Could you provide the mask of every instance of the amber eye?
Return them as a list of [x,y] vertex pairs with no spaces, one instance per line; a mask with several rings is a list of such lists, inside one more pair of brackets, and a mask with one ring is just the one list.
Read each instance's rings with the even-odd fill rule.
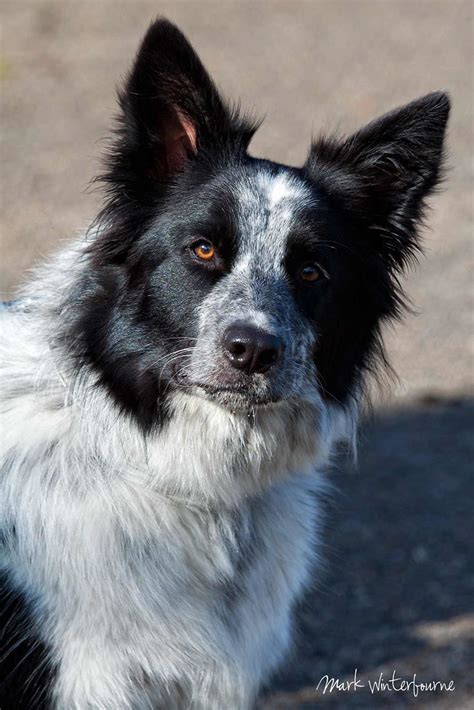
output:
[[203,239],[194,242],[191,246],[191,248],[196,257],[203,261],[209,262],[213,260],[216,255],[216,251],[214,245],[210,241]]
[[308,262],[305,264],[303,264],[299,271],[299,275],[300,279],[306,282],[314,282],[322,278],[323,272],[321,268],[314,262]]

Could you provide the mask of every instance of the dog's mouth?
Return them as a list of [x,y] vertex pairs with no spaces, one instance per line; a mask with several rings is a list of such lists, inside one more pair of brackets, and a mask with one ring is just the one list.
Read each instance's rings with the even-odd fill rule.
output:
[[267,407],[281,402],[282,398],[279,396],[266,393],[261,393],[241,387],[235,387],[211,385],[200,383],[191,383],[190,388],[197,394],[203,396],[207,399],[211,399],[228,408],[233,410],[242,409],[253,409],[259,407]]
[[266,407],[277,404],[282,401],[282,396],[270,392],[265,388],[241,384],[232,384],[234,385],[209,383],[191,380],[182,375],[173,377],[175,386],[182,391],[199,396],[205,399],[213,401],[228,409],[235,411],[242,410],[249,410],[261,407]]
[[231,411],[247,411],[276,405],[281,402],[284,398],[281,394],[273,391],[266,377],[250,378],[246,381],[235,382],[207,382],[191,376],[189,372],[178,363],[176,363],[171,374],[171,380],[174,386],[180,390],[214,402]]

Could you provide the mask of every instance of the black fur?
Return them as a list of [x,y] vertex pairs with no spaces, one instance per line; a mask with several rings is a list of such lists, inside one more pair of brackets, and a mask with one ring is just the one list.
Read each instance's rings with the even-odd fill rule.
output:
[[31,608],[31,601],[16,591],[6,575],[0,572],[0,710],[46,710],[49,706],[49,694],[54,678],[55,672],[48,649],[35,632],[35,623]]
[[346,245],[337,257],[346,262],[347,270],[331,311],[327,310],[321,329],[326,335],[321,341],[317,358],[323,384],[331,396],[344,401],[354,383],[360,384],[360,377],[364,371],[374,369],[374,360],[385,362],[379,326],[385,320],[399,317],[404,307],[404,299],[400,289],[399,276],[409,262],[415,258],[419,249],[419,227],[423,218],[426,198],[432,193],[442,178],[444,133],[451,105],[446,94],[435,92],[391,112],[374,121],[347,140],[321,139],[313,145],[306,166],[311,178],[324,187],[334,206],[343,216],[344,224],[340,231]]

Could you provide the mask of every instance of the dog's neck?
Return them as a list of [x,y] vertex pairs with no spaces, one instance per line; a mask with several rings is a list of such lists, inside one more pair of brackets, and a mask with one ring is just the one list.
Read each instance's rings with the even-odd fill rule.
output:
[[[89,444],[84,448],[90,458],[103,463],[104,474],[110,482],[112,470],[119,481],[154,491],[176,503],[207,508],[216,506],[233,507],[240,505],[243,499],[257,495],[288,475],[309,472],[327,462],[332,445],[335,423],[321,402],[285,402],[247,412],[233,413],[202,397],[181,392],[174,393],[169,400],[169,415],[164,424],[149,432],[143,432],[130,416],[120,413],[101,389],[88,387],[88,394],[73,393],[71,436]],[[95,427],[89,427],[92,419]]]

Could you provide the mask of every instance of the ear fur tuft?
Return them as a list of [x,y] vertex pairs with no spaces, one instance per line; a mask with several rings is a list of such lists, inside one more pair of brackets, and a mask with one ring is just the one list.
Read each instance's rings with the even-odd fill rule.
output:
[[444,137],[450,109],[449,97],[444,92],[435,92],[392,111],[373,121],[346,140],[322,138],[313,144],[305,167],[310,177],[322,184],[324,188],[363,224],[369,229],[374,237],[374,246],[395,269],[402,267],[418,250],[417,231],[422,221],[426,198],[436,189],[443,177]]

